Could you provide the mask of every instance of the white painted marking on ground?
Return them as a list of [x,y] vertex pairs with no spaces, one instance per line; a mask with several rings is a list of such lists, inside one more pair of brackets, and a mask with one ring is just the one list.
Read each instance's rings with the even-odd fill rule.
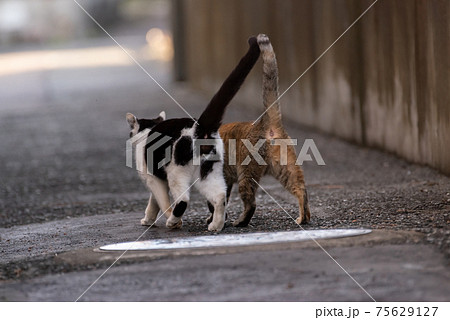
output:
[[226,247],[256,245],[289,242],[296,242],[312,240],[347,237],[367,234],[372,231],[368,229],[331,229],[327,230],[308,230],[281,232],[251,233],[241,234],[233,234],[189,237],[166,239],[159,239],[133,242],[129,242],[107,245],[100,247],[101,250],[110,251],[141,250],[165,250],[182,249],[199,248]]

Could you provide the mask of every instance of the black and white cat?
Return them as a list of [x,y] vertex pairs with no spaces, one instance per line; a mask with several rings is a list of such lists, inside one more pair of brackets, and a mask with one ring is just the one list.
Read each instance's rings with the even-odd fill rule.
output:
[[[226,186],[223,174],[223,159],[224,147],[218,131],[226,107],[237,92],[258,59],[261,52],[254,36],[248,40],[250,47],[248,51],[221,86],[197,121],[189,118],[181,118],[165,120],[165,112],[161,113],[159,117],[154,119],[138,119],[132,113],[127,113],[126,118],[131,128],[131,138],[137,134],[146,135],[147,141],[145,148],[140,152],[136,152],[136,167],[142,166],[143,170],[138,173],[152,193],[145,211],[145,216],[141,221],[141,225],[151,225],[155,222],[160,208],[167,218],[166,227],[171,228],[179,228],[182,224],[181,218],[187,207],[190,196],[189,187],[194,183],[199,192],[214,206],[214,217],[208,227],[210,231],[221,231],[225,222]],[[194,152],[195,144],[197,139],[208,139],[208,145],[204,145],[199,148],[199,152]],[[169,196],[169,190],[172,195],[175,205],[171,208]],[[150,148],[151,152],[151,159],[147,159],[147,152]],[[168,155],[171,159],[160,167]]]

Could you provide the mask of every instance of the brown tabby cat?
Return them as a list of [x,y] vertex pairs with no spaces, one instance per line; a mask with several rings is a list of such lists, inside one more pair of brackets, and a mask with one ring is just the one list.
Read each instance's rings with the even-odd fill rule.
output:
[[[243,227],[248,225],[256,209],[255,196],[260,178],[266,174],[271,174],[292,194],[298,198],[299,208],[299,217],[295,220],[298,224],[310,222],[310,214],[307,193],[305,186],[303,173],[301,167],[296,164],[296,154],[293,145],[287,145],[287,163],[281,163],[282,151],[281,146],[273,143],[275,139],[291,139],[283,127],[281,120],[280,106],[278,100],[278,69],[275,54],[268,37],[261,34],[256,38],[263,58],[263,102],[267,112],[254,124],[250,122],[238,122],[222,125],[219,130],[220,135],[224,142],[225,149],[224,174],[227,187],[227,201],[230,195],[233,184],[238,183],[240,196],[244,204],[244,211],[233,224],[234,226]],[[247,139],[254,147],[261,138],[265,140],[257,152],[267,165],[259,164],[251,154],[242,139]],[[230,139],[234,139],[236,143],[236,165],[230,164],[229,153]],[[208,219],[208,223],[213,220],[214,208],[209,202],[209,208],[212,214]]]

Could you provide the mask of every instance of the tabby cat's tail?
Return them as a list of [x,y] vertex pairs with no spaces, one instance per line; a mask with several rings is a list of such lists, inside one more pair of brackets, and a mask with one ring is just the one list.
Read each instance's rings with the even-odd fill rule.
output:
[[226,107],[238,91],[252,68],[258,59],[260,54],[260,50],[257,41],[256,37],[251,37],[248,41],[250,47],[246,54],[224,82],[218,91],[213,97],[204,111],[201,115],[198,121],[198,136],[203,138],[214,132],[219,130],[224,113]]
[[281,125],[281,115],[280,104],[278,100],[279,96],[278,89],[278,70],[276,56],[269,39],[265,34],[261,34],[257,36],[257,40],[263,59],[263,103],[265,108],[265,112],[260,119],[260,123],[266,126]]

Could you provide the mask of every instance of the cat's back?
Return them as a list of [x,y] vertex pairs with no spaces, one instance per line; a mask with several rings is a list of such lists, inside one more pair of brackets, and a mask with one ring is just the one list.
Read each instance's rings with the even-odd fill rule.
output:
[[156,126],[152,128],[151,132],[157,132],[170,137],[175,140],[179,138],[183,129],[192,128],[195,123],[193,119],[189,118],[173,118],[175,119],[170,119],[160,122]]
[[230,123],[222,125],[219,129],[219,131],[220,135],[223,140],[234,139],[239,139],[247,137],[252,133],[253,126],[251,122],[232,122],[234,123]]

